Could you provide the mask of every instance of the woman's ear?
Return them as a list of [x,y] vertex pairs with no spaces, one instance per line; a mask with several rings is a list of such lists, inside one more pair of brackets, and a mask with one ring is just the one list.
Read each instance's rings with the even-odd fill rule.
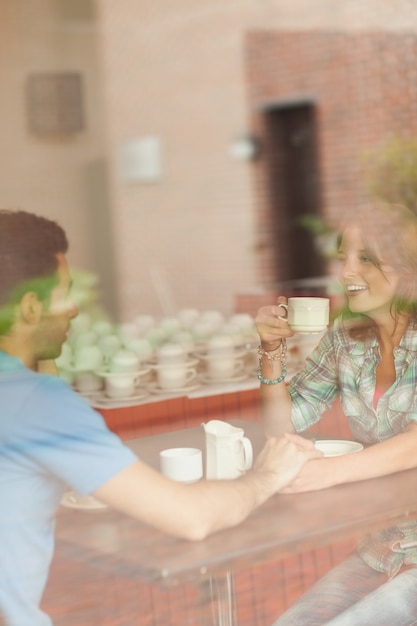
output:
[[39,299],[36,293],[32,291],[28,291],[30,292],[25,293],[20,301],[19,306],[19,311],[21,319],[28,324],[32,325],[38,323],[42,313],[42,304]]

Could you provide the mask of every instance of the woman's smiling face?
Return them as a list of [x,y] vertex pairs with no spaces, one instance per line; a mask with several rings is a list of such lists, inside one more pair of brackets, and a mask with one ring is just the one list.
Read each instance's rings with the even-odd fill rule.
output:
[[349,308],[352,312],[365,314],[372,318],[381,314],[390,313],[392,302],[397,292],[400,276],[393,268],[365,244],[359,227],[349,226],[343,233],[338,253],[338,257],[340,265],[339,274],[340,280],[348,299]]

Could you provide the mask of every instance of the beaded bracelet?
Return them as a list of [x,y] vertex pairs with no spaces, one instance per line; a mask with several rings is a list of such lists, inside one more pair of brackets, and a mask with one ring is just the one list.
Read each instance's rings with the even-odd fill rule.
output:
[[[259,364],[257,372],[258,379],[264,384],[269,385],[274,385],[280,383],[285,379],[287,371],[286,368],[286,355],[287,349],[286,340],[282,338],[281,343],[279,350],[271,354],[264,350],[262,346],[258,346],[258,353],[260,356],[259,360]],[[262,366],[264,363],[264,357],[266,357],[270,362],[280,360],[282,373],[278,378],[272,379],[267,378],[262,375]]]

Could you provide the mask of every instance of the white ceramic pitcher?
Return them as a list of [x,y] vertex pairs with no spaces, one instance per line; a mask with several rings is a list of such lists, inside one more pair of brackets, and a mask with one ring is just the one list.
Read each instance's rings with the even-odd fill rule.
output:
[[213,420],[202,424],[205,431],[206,451],[206,479],[232,479],[236,478],[252,467],[253,458],[253,450],[250,440],[244,436],[244,430],[221,420]]

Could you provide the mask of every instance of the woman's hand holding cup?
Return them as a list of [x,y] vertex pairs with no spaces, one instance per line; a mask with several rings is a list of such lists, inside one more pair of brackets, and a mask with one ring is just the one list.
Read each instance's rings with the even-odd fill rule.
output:
[[276,350],[280,347],[282,339],[286,339],[294,335],[294,333],[286,321],[280,318],[284,311],[280,304],[287,304],[287,298],[283,296],[279,296],[276,305],[272,305],[264,306],[259,309],[255,319],[255,325],[263,348],[268,352],[272,352]]

